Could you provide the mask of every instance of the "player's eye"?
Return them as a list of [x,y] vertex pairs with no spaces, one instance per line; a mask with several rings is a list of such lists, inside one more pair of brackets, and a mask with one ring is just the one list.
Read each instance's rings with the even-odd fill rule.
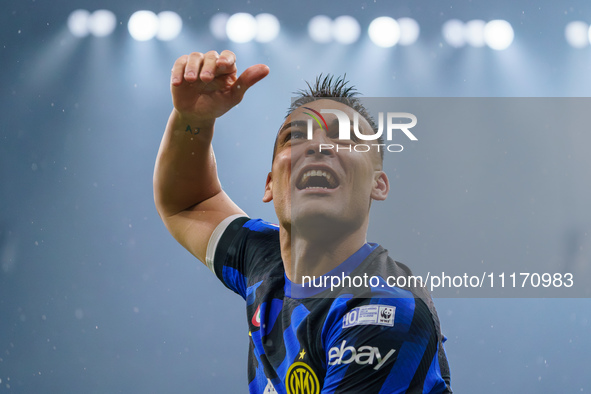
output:
[[326,133],[327,136],[332,139],[338,139],[339,135],[339,133],[338,128],[329,128]]
[[360,140],[353,131],[352,129],[350,132],[350,138],[348,139],[340,139],[338,130],[330,130],[327,134],[329,138],[333,139],[336,143],[340,144],[345,145],[357,144],[360,143]]
[[284,143],[286,143],[290,141],[299,140],[305,139],[306,137],[305,133],[301,131],[297,130],[291,130],[291,131],[287,133],[284,139]]

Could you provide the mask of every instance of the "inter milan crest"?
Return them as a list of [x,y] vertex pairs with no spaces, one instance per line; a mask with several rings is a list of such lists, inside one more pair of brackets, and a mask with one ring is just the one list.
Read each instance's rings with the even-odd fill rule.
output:
[[294,362],[289,368],[286,375],[285,385],[287,394],[320,394],[320,385],[317,377],[313,370],[304,362]]

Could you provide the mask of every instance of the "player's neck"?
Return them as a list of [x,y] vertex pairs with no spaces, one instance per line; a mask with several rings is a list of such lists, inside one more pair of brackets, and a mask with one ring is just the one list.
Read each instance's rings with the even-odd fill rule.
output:
[[287,277],[294,283],[302,283],[301,276],[319,276],[324,275],[336,267],[347,259],[366,243],[367,226],[362,226],[358,230],[333,236],[329,233],[322,237],[310,237],[295,231],[288,229],[282,227],[280,231],[281,253]]

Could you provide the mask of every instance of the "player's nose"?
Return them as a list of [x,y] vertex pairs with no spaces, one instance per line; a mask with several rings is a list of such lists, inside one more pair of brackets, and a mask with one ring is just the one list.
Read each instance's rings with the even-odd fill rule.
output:
[[313,134],[313,138],[307,142],[306,151],[306,155],[314,155],[318,154],[323,155],[333,155],[334,143],[334,141],[328,137],[325,131],[318,129]]

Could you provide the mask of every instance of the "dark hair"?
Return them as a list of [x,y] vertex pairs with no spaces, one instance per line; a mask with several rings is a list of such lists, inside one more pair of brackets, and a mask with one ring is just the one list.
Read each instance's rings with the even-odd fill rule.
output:
[[[306,81],[307,89],[301,89],[295,92],[296,97],[292,102],[285,117],[286,118],[296,109],[305,104],[321,99],[331,99],[349,106],[367,120],[374,133],[377,133],[378,128],[373,118],[363,105],[358,97],[359,93],[355,87],[346,80],[346,74],[342,76],[336,77],[330,74],[324,75],[320,74],[313,85]],[[273,161],[277,148],[277,141],[276,139],[273,152]],[[383,162],[384,150],[380,148],[380,157]],[[377,139],[378,144],[384,144],[382,136]]]

